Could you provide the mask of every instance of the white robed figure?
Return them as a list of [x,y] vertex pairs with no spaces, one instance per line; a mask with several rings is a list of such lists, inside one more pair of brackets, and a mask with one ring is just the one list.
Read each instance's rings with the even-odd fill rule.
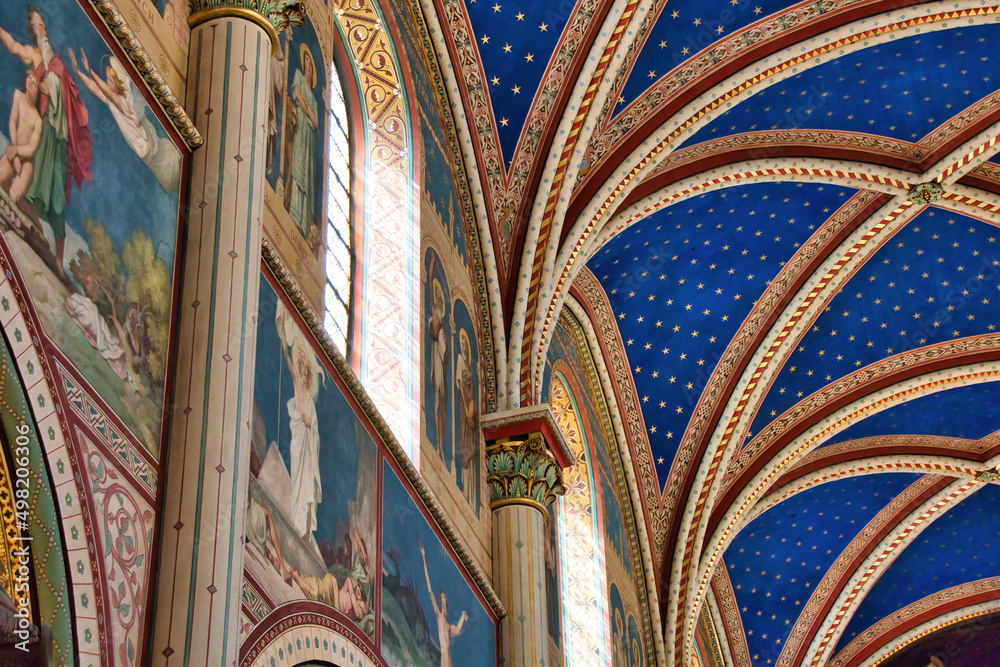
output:
[[150,169],[165,192],[176,193],[180,186],[181,155],[169,139],[158,135],[146,112],[146,106],[132,84],[120,62],[111,56],[105,69],[105,79],[101,79],[91,67],[85,52],[80,50],[84,71],[80,70],[74,51],[70,48],[68,53],[74,71],[86,88],[96,97],[107,105],[126,142],[133,151]]
[[310,346],[284,306],[279,302],[276,313],[276,323],[284,355],[293,379],[294,395],[287,402],[291,438],[290,447],[290,519],[298,534],[309,544],[315,547],[313,533],[317,528],[316,520],[317,506],[322,500],[322,492],[319,462],[320,441],[315,400],[318,393],[319,381],[323,370]]

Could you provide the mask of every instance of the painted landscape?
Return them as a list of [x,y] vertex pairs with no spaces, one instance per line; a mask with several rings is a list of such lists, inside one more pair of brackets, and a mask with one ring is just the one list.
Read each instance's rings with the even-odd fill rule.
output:
[[133,83],[131,67],[119,62],[82,9],[74,2],[59,0],[5,0],[0,6],[0,113],[10,119],[0,136],[0,229],[26,286],[45,331],[96,392],[154,456],[158,455],[167,363],[182,157]]

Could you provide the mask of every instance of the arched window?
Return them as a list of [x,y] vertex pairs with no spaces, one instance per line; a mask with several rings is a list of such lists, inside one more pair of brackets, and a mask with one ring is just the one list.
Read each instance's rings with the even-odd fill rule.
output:
[[351,322],[351,275],[352,271],[351,226],[350,161],[349,126],[346,104],[338,73],[335,67],[331,65],[330,89],[328,196],[327,208],[328,214],[326,241],[326,283],[324,327],[341,352],[346,358]]
[[576,400],[564,375],[554,370],[551,383],[550,404],[555,418],[578,463],[563,473],[567,492],[559,500],[559,543],[561,549],[565,661],[566,667],[589,667],[606,664],[608,630],[605,607],[607,594],[596,500],[593,492],[595,479],[586,434]]

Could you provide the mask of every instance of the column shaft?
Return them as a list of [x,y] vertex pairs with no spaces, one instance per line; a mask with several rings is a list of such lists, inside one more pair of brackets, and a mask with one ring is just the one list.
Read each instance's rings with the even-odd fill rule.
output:
[[494,525],[493,541],[494,587],[508,612],[507,616],[501,620],[499,653],[504,667],[532,667],[548,664],[547,623],[547,605],[545,579],[543,513],[535,507],[521,504],[506,504],[495,509],[493,513]]
[[164,493],[162,534],[151,658],[153,665],[233,665],[237,659],[249,445],[257,309],[260,274],[261,210],[263,198],[268,79],[272,42],[262,25],[240,17],[226,16],[199,24],[191,32],[188,80],[188,112],[204,135],[206,144],[192,155],[178,327],[178,353],[170,415],[170,435]]

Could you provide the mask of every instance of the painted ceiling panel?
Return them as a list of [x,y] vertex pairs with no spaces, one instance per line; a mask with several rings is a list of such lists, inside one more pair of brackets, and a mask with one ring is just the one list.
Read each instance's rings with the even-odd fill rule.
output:
[[791,4],[786,0],[710,0],[702,3],[679,4],[667,3],[653,25],[626,81],[615,108],[615,113],[642,96],[643,92],[679,65],[714,43],[727,38],[751,24],[783,9]]
[[1000,485],[984,485],[940,517],[910,544],[880,577],[865,597],[841,638],[835,652],[839,652],[856,636],[881,619],[931,594],[962,584],[989,577],[1000,576],[1000,514],[996,509],[1000,500]]
[[755,665],[774,664],[799,616],[827,571],[857,534],[895,497],[922,476],[917,474],[890,473],[848,478],[827,483],[799,493],[764,513],[739,533],[725,553],[724,559],[741,615],[749,651]]
[[833,186],[787,183],[767,183],[735,187],[708,193],[661,210],[615,237],[587,263],[608,295],[630,363],[660,480],[664,481],[694,407],[718,360],[759,296],[789,258],[819,226],[854,194],[854,190]]
[[927,208],[907,224],[858,271],[821,314],[778,375],[753,423],[752,434],[807,396],[835,380],[882,359],[918,347],[995,331],[1000,318],[1000,230],[985,223],[942,209]]
[[930,435],[978,440],[1000,429],[1000,383],[984,383],[964,387],[960,387],[921,397],[885,410],[855,423],[826,442],[823,447],[850,440],[891,434]]
[[489,95],[505,163],[509,167],[534,97],[561,34],[575,6],[572,2],[543,3],[520,0],[466,0],[465,5],[469,16],[484,72],[489,84]]
[[970,105],[994,91],[1000,78],[1000,61],[986,45],[1000,41],[1000,26],[989,25],[928,33],[869,48],[817,66],[763,90],[724,113],[685,141],[683,145],[691,145],[713,139],[747,132],[780,129],[815,129],[848,131],[887,137],[915,143]]

